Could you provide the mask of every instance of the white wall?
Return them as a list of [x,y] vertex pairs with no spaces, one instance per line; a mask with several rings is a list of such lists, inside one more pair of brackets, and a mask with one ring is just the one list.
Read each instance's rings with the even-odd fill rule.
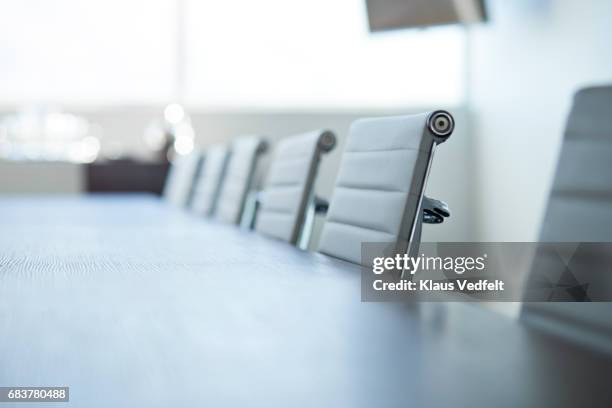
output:
[[85,174],[81,165],[71,163],[49,162],[29,162],[25,163],[0,160],[0,195],[5,194],[77,194],[83,192],[85,188]]
[[491,19],[490,23],[472,28],[469,37],[470,45],[468,91],[468,102],[473,120],[479,189],[475,200],[479,207],[480,219],[478,235],[482,241],[531,241],[537,238],[554,172],[566,118],[574,91],[582,86],[612,82],[612,2],[608,0],[487,0]]

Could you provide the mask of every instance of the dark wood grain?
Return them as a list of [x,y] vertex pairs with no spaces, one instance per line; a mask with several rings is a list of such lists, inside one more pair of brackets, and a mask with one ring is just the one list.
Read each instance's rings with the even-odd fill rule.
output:
[[92,407],[536,407],[611,407],[612,365],[609,358],[589,352],[534,331],[476,306],[435,304],[413,305],[361,303],[359,271],[355,266],[320,255],[302,252],[288,245],[171,209],[152,195],[77,198],[0,198],[0,386],[34,385],[69,386],[71,402],[57,406]]

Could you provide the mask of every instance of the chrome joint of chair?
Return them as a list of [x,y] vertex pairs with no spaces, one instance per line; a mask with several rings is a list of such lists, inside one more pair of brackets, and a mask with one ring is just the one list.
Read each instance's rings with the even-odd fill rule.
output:
[[[419,204],[417,213],[422,215],[415,217],[411,230],[407,252],[409,256],[413,257],[417,256],[420,247],[422,228],[423,223],[432,224],[439,224],[443,222],[445,218],[450,217],[450,211],[448,205],[443,201],[426,197],[423,192]],[[433,144],[426,171],[423,180],[423,191],[425,189],[431,168],[436,147],[440,144],[446,142],[453,132],[455,127],[455,120],[449,112],[442,110],[438,110],[431,113],[427,119],[426,123],[426,127],[433,137]]]

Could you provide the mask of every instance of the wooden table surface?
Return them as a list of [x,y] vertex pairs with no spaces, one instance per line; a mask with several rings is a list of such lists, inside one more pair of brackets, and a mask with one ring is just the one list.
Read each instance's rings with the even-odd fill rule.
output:
[[[116,196],[0,198],[0,386],[70,386],[70,403],[46,403],[42,406],[107,407],[335,407],[612,407],[612,362],[609,357],[583,350],[474,305],[360,303],[360,279],[358,267],[317,254],[308,253],[232,226],[217,224],[170,207],[151,195]],[[21,402],[18,407],[41,406]]]

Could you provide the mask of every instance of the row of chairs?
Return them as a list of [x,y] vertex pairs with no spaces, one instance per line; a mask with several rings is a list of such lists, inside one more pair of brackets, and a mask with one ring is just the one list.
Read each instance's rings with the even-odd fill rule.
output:
[[[418,115],[358,120],[352,124],[345,146],[338,176],[320,241],[319,252],[360,264],[361,242],[391,242],[396,244],[396,253],[409,247],[409,242],[418,242],[421,222],[438,223],[450,214],[446,205],[423,195],[431,161],[436,145],[446,140],[454,130],[454,120],[447,112],[437,111]],[[612,127],[612,86],[584,88],[576,93],[566,128],[562,150],[540,236],[540,242],[612,242],[612,138],[609,131]],[[168,182],[166,196],[171,201],[207,215],[231,222],[237,222],[248,188],[246,183],[252,175],[256,159],[264,150],[265,144],[261,138],[237,139],[229,148],[213,147],[206,150],[201,173],[197,178],[197,158],[183,158],[173,166]],[[290,225],[295,228],[305,222],[304,217],[286,217],[302,210],[305,202],[313,202],[313,183],[320,154],[333,148],[333,142],[325,141],[326,149],[315,151],[322,136],[333,138],[331,132],[314,132],[284,139],[277,145],[264,192],[270,192],[260,208],[256,227],[259,231],[295,243],[295,235],[273,234]],[[525,304],[521,312],[522,320],[537,327],[608,353],[612,353],[612,325],[609,318],[611,310],[610,302],[577,303],[531,302]],[[576,284],[565,281],[575,279],[568,268],[560,267],[558,273],[559,288],[567,292],[566,297],[573,298]],[[612,289],[608,275],[593,277],[590,286],[602,297]],[[231,149],[232,153],[224,178],[223,166]],[[533,279],[540,264],[536,261],[529,277]],[[188,197],[193,189],[193,201]]]
[[301,248],[308,246],[314,215],[317,211],[326,212],[326,217],[320,239],[319,252],[354,263],[361,264],[361,242],[388,242],[399,252],[415,251],[411,244],[420,241],[421,223],[441,223],[450,213],[445,203],[425,197],[424,190],[436,145],[446,141],[454,129],[454,118],[447,111],[435,111],[414,115],[359,119],[352,124],[345,146],[333,194],[329,204],[315,197],[314,188],[321,156],[335,149],[337,142],[335,134],[328,130],[318,130],[284,138],[274,146],[272,159],[262,191],[254,191],[254,179],[259,160],[271,147],[261,136],[242,136],[227,146],[218,145],[178,158],[171,167],[164,191],[165,198],[174,205],[187,208],[196,213],[224,222],[248,226],[265,235],[286,241]]

